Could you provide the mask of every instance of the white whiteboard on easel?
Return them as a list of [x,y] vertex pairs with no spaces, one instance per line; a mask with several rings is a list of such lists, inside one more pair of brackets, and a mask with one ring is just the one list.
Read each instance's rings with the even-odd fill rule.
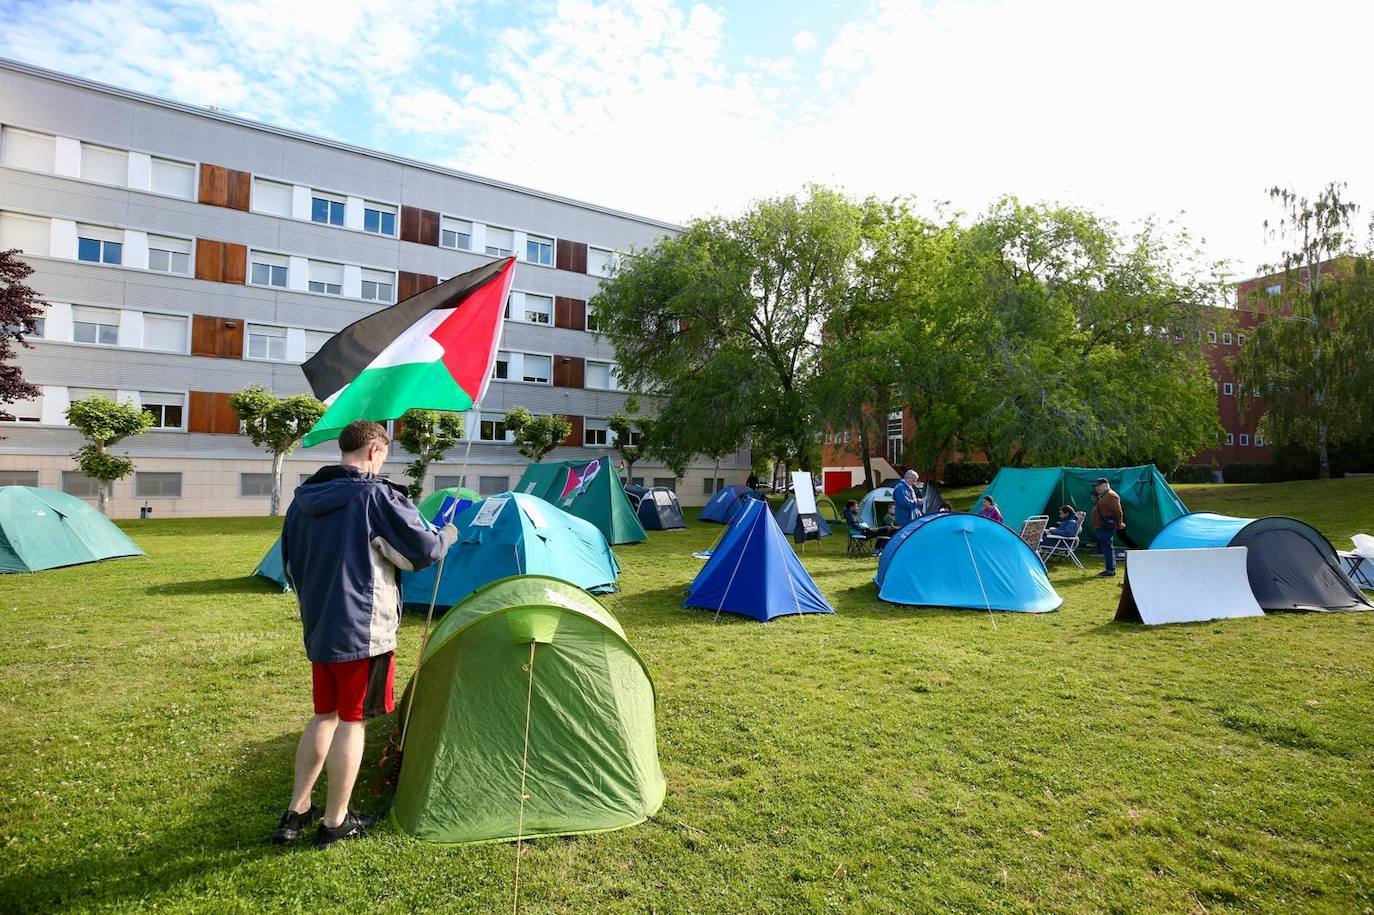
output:
[[811,473],[803,471],[796,471],[791,473],[792,487],[798,514],[817,514],[817,509],[813,483]]

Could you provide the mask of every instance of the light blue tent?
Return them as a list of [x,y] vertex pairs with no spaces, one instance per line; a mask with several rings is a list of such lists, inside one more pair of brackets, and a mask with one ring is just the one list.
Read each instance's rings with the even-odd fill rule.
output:
[[1063,601],[1050,584],[1041,561],[1014,531],[992,520],[963,512],[923,515],[897,532],[882,552],[875,580],[881,599],[898,604],[1045,613],[1057,609]]
[[[779,527],[787,536],[793,536],[797,533],[798,515],[795,497],[789,497],[777,511],[775,517]],[[819,533],[821,537],[831,536],[831,532],[824,518],[817,513],[817,518],[819,525]]]
[[748,616],[763,622],[785,615],[834,612],[803,566],[763,500],[748,500],[691,585],[683,606]]
[[[616,590],[619,565],[602,532],[591,522],[578,518],[535,496],[513,491],[489,497],[467,508],[454,519],[460,536],[445,558],[436,606],[450,607],[485,584],[514,575],[537,574],[560,578],[592,593]],[[403,600],[408,605],[428,605],[438,564],[419,571],[402,574]]]
[[262,559],[253,573],[256,576],[264,578],[277,584],[284,591],[290,591],[290,586],[285,575],[281,551],[280,535],[274,542]]
[[742,484],[731,484],[717,491],[703,508],[699,516],[699,520],[725,524],[731,523],[747,500],[753,498],[755,494]]
[[864,496],[860,503],[859,510],[861,520],[870,527],[881,527],[884,523],[882,519],[888,508],[894,501],[894,486],[879,486]]

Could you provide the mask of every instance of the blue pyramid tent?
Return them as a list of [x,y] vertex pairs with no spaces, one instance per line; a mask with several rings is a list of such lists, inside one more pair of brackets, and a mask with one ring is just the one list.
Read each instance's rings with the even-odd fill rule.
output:
[[290,590],[290,586],[286,578],[281,553],[281,541],[279,536],[274,542],[256,568],[253,575],[264,578],[277,584],[284,591]]
[[[792,536],[797,535],[798,515],[795,497],[789,497],[778,510],[775,517],[779,527],[785,535]],[[824,518],[818,512],[817,517],[819,524],[819,533],[821,537],[826,537],[832,534]]]
[[731,523],[746,501],[755,495],[743,484],[731,484],[717,491],[703,508],[699,516],[699,520],[725,524]]
[[780,616],[805,613],[830,613],[834,612],[803,566],[763,500],[748,500],[692,583],[683,606],[744,615],[765,622]]
[[922,515],[896,533],[882,552],[875,580],[881,599],[900,604],[1045,613],[1057,609],[1063,602],[1049,582],[1041,561],[1016,533],[1003,525],[977,515],[960,513]]
[[[459,537],[445,558],[436,606],[451,607],[475,590],[491,582],[514,575],[537,574],[560,578],[590,592],[614,591],[620,566],[600,530],[590,522],[571,515],[539,497],[517,492],[508,492],[486,498],[466,509],[453,520]],[[430,600],[438,565],[402,574],[403,602],[412,605],[427,605]]]

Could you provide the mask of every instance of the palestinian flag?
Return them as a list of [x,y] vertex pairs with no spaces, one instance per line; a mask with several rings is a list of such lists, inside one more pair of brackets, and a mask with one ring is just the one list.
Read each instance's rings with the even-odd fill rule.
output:
[[472,409],[485,393],[499,345],[504,312],[514,273],[514,258],[507,258],[458,276],[353,323],[329,339],[302,367],[315,395],[328,405],[325,413],[303,440],[305,447],[335,439],[344,427],[359,418],[380,422],[399,418],[410,408],[458,412]]

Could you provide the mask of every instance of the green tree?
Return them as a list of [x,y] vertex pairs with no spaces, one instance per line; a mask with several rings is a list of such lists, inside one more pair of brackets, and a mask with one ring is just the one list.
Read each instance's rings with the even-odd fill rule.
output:
[[405,473],[413,480],[408,489],[411,499],[418,502],[423,493],[423,483],[430,463],[444,459],[445,453],[464,438],[464,414],[442,411],[411,409],[402,416],[396,440],[407,451],[416,456],[416,460],[406,466]]
[[98,508],[103,513],[107,513],[109,491],[112,483],[129,475],[134,470],[134,463],[125,455],[110,454],[109,449],[127,437],[141,434],[151,427],[153,418],[131,402],[119,403],[100,395],[72,401],[66,411],[66,419],[86,439],[86,443],[73,454],[80,471],[88,477],[100,482],[98,493]]
[[260,385],[255,384],[232,395],[228,401],[244,425],[244,430],[255,446],[265,448],[272,454],[272,490],[269,515],[276,516],[280,514],[283,463],[285,456],[289,455],[325,412],[325,405],[310,395],[302,394],[280,398],[267,391]]
[[[631,478],[634,464],[646,455],[646,437],[645,426],[649,426],[652,433],[652,423],[645,418],[633,416],[625,411],[618,411],[608,421],[608,427],[612,435],[612,447],[625,463],[627,480]],[[672,462],[665,461],[676,476],[681,477],[685,471],[685,461],[681,472]]]
[[1277,220],[1264,224],[1269,234],[1289,246],[1269,269],[1281,280],[1279,295],[1255,303],[1269,316],[1252,331],[1233,364],[1234,374],[1240,388],[1242,410],[1251,416],[1263,413],[1258,426],[1267,439],[1280,446],[1297,446],[1316,450],[1319,479],[1331,476],[1329,451],[1332,445],[1354,440],[1369,430],[1370,326],[1374,321],[1374,299],[1370,295],[1369,254],[1356,256],[1352,223],[1359,207],[1342,197],[1346,185],[1332,182],[1312,199],[1276,186],[1267,193],[1282,210]]
[[503,419],[505,428],[515,436],[515,443],[520,454],[537,464],[552,450],[564,442],[572,432],[572,424],[564,417],[555,415],[535,416],[522,406],[509,411]]
[[655,447],[676,456],[722,450],[722,432],[730,432],[729,451],[750,443],[756,450],[777,453],[808,468],[815,457],[815,434],[822,428],[816,385],[820,372],[820,329],[831,310],[844,301],[860,251],[862,206],[831,190],[812,186],[804,194],[760,201],[741,217],[701,219],[622,265],[593,300],[601,333],[614,344],[622,378],[632,390],[653,394],[657,401]]
[[42,316],[42,303],[25,281],[33,269],[17,256],[19,252],[13,249],[0,252],[0,413],[6,404],[37,397],[40,392],[38,388],[25,380],[19,366],[12,361],[16,354],[15,343],[28,349],[26,337],[35,333],[38,319]]

